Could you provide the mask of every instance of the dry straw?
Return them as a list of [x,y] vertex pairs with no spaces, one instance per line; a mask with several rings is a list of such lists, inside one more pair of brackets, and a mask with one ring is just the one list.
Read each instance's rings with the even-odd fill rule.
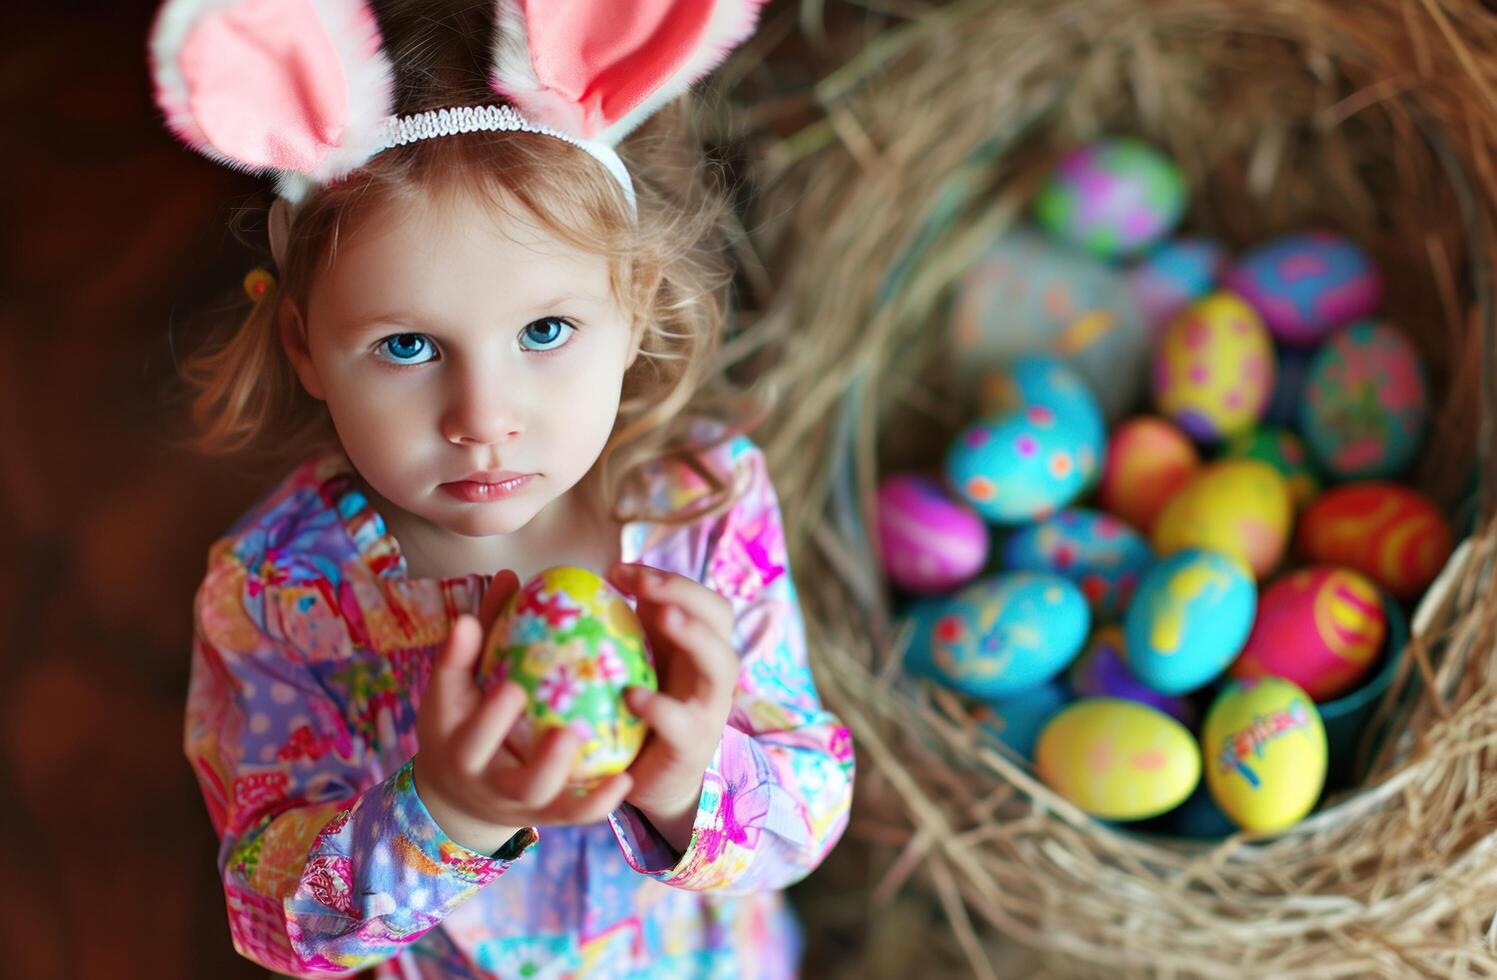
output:
[[1420,611],[1407,667],[1381,711],[1385,737],[1366,783],[1278,839],[1236,837],[1212,846],[1146,838],[1093,821],[1039,784],[1029,769],[979,736],[956,700],[906,683],[897,666],[899,641],[864,520],[880,472],[934,460],[964,414],[941,364],[951,286],[981,247],[1019,217],[1039,178],[1061,150],[1100,133],[1138,133],[1170,152],[1192,182],[1191,225],[1240,246],[1311,225],[1339,228],[1371,248],[1389,277],[1387,311],[1425,355],[1442,408],[1420,482],[1455,512],[1463,477],[1492,443],[1490,239],[1497,126],[1497,17],[1466,0],[971,0],[944,5],[803,3],[801,21],[828,29],[779,33],[797,65],[821,45],[830,66],[806,92],[747,98],[751,132],[766,133],[753,233],[774,291],[751,337],[766,345],[770,381],[786,396],[765,437],[784,501],[823,694],[854,730],[861,765],[852,839],[895,851],[871,897],[884,901],[917,884],[939,899],[974,972],[992,976],[983,924],[1043,951],[1067,973],[1301,977],[1497,975],[1497,599],[1489,569],[1497,547],[1491,526],[1465,549]]

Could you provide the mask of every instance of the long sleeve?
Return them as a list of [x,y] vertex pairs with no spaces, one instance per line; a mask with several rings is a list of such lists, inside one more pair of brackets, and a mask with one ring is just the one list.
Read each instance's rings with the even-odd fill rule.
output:
[[804,628],[786,553],[778,501],[759,450],[742,436],[728,446],[739,495],[716,529],[707,552],[705,583],[729,599],[735,611],[734,643],[743,663],[728,723],[704,779],[704,788],[687,851],[678,857],[638,811],[626,805],[610,817],[626,858],[634,869],[680,889],[741,893],[784,888],[816,868],[846,829],[855,765],[849,731],[821,705],[808,664]]
[[340,622],[328,581],[315,574],[299,575],[274,568],[279,555],[236,555],[230,538],[215,545],[197,601],[184,748],[202,789],[221,844],[218,855],[233,942],[241,954],[273,970],[302,977],[347,974],[391,958],[495,878],[535,839],[519,834],[495,857],[472,852],[441,832],[416,793],[410,760],[390,773],[381,772],[367,733],[351,729],[309,658],[308,649],[337,649],[326,637]]

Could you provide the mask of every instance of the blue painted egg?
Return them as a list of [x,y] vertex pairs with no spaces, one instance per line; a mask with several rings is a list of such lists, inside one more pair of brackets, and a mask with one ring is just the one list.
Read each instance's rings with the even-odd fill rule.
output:
[[1083,508],[1069,508],[1050,518],[1019,529],[1010,536],[1003,546],[1003,565],[1010,570],[1051,572],[1069,578],[1078,585],[1098,616],[1105,619],[1120,616],[1127,606],[1140,577],[1153,559],[1151,550],[1140,534],[1124,522],[1110,515]]
[[1178,313],[1213,289],[1227,265],[1229,256],[1224,246],[1213,239],[1198,237],[1166,241],[1142,257],[1127,274],[1128,287],[1151,332],[1161,328]]
[[1312,364],[1301,406],[1300,427],[1318,463],[1327,473],[1344,480],[1394,476],[1408,467],[1420,447],[1428,417],[1428,389],[1417,352],[1398,330],[1386,324],[1363,320],[1338,332],[1320,348]]
[[939,614],[921,624],[928,627],[914,638],[910,659],[917,663],[929,663],[938,679],[954,689],[980,699],[1004,698],[1037,687],[1057,676],[1077,655],[1090,628],[1090,613],[1083,596],[1073,583],[1058,576],[1035,573],[1012,573],[982,578],[945,600]]
[[1058,681],[1052,681],[1022,693],[985,703],[979,710],[978,717],[984,730],[1006,745],[1019,756],[1032,760],[1035,746],[1044,727],[1071,699],[1065,685]]
[[1190,548],[1160,560],[1145,573],[1124,621],[1129,663],[1140,680],[1163,694],[1183,694],[1200,688],[1221,674],[1242,648],[1249,636],[1256,611],[1257,594],[1254,579],[1238,561],[1219,552]]
[[1056,243],[1032,228],[1017,228],[994,240],[963,276],[957,288],[951,315],[951,366],[963,393],[975,391],[982,378],[1023,353],[1049,354],[1061,358],[1083,375],[1111,420],[1119,418],[1141,396],[1150,343],[1144,323],[1121,272],[1102,261]]
[[1246,253],[1226,275],[1223,285],[1252,304],[1275,337],[1287,345],[1315,345],[1337,327],[1376,312],[1382,297],[1381,277],[1364,250],[1342,236],[1327,232],[1313,232],[1277,238]]
[[1161,694],[1138,679],[1128,664],[1124,632],[1119,626],[1110,625],[1098,628],[1084,650],[1068,669],[1068,678],[1072,689],[1078,696],[1120,698],[1146,704],[1168,714],[1189,727],[1194,727],[1197,720],[1197,710],[1188,698]]
[[949,485],[988,521],[1000,524],[1017,524],[1049,516],[1078,497],[1097,477],[1104,447],[1090,423],[1042,404],[1032,404],[1014,413],[972,424],[960,433],[948,453],[945,470]]
[[983,417],[1007,415],[1030,405],[1043,405],[1074,426],[1092,446],[1100,459],[1105,448],[1106,426],[1104,415],[1088,383],[1077,370],[1058,357],[1041,353],[1016,356],[1005,368],[986,377],[980,399],[980,412]]

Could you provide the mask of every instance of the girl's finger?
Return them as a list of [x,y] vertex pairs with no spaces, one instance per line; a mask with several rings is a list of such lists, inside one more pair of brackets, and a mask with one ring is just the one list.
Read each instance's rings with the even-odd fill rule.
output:
[[687,747],[699,736],[694,725],[694,713],[686,704],[667,695],[641,687],[631,687],[625,691],[625,703],[648,727],[657,737],[674,747]]
[[422,713],[431,712],[438,724],[437,732],[450,732],[477,704],[481,696],[473,676],[482,637],[478,622],[472,615],[461,614],[454,620],[444,646],[435,659],[428,684],[422,695]]
[[506,680],[483,698],[475,712],[453,735],[452,751],[465,772],[476,776],[485,770],[526,707],[528,695],[523,687],[511,680]]
[[641,600],[655,604],[680,606],[687,613],[706,622],[725,639],[730,639],[734,623],[734,616],[730,602],[712,589],[684,576],[651,567],[629,563],[617,563],[610,571],[609,580],[626,592]]
[[480,606],[479,620],[485,637],[490,632],[503,607],[520,587],[518,576],[514,571],[506,569],[496,573],[482,599]]
[[607,779],[581,796],[562,794],[546,811],[543,818],[545,822],[557,825],[570,825],[596,823],[618,808],[633,787],[633,778],[627,773],[620,773]]
[[[692,696],[705,700],[711,700],[731,691],[737,682],[740,666],[736,655],[731,648],[713,628],[700,619],[686,614],[677,607],[665,607],[658,617],[661,630],[674,649],[691,661],[696,676],[690,685]],[[679,693],[683,685],[673,685]]]
[[568,729],[554,729],[546,736],[536,757],[527,764],[519,767],[504,766],[497,769],[490,783],[503,795],[521,806],[534,809],[543,808],[556,798],[569,778],[581,746],[577,736]]

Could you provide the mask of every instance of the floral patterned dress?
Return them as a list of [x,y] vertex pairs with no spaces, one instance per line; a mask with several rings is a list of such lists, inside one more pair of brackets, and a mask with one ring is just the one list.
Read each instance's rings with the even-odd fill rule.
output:
[[[449,838],[434,822],[412,785],[417,711],[433,659],[459,612],[476,613],[489,575],[423,579],[409,576],[397,543],[359,489],[346,456],[333,451],[302,463],[214,545],[198,595],[184,744],[221,842],[218,856],[233,943],[241,954],[273,970],[304,977],[345,974],[373,967],[377,977],[786,977],[796,973],[801,933],[778,891],[816,868],[847,826],[854,758],[848,732],[820,703],[807,662],[803,626],[785,551],[778,503],[758,448],[739,436],[703,454],[702,461],[734,482],[736,503],[723,515],[680,527],[638,521],[622,528],[622,557],[692,577],[728,597],[736,613],[734,641],[743,663],[730,717],[708,770],[690,844],[680,855],[627,803],[597,825],[522,830],[494,855],[477,854]],[[651,505],[675,509],[701,496],[706,482],[686,465],[661,463],[649,474]]]

